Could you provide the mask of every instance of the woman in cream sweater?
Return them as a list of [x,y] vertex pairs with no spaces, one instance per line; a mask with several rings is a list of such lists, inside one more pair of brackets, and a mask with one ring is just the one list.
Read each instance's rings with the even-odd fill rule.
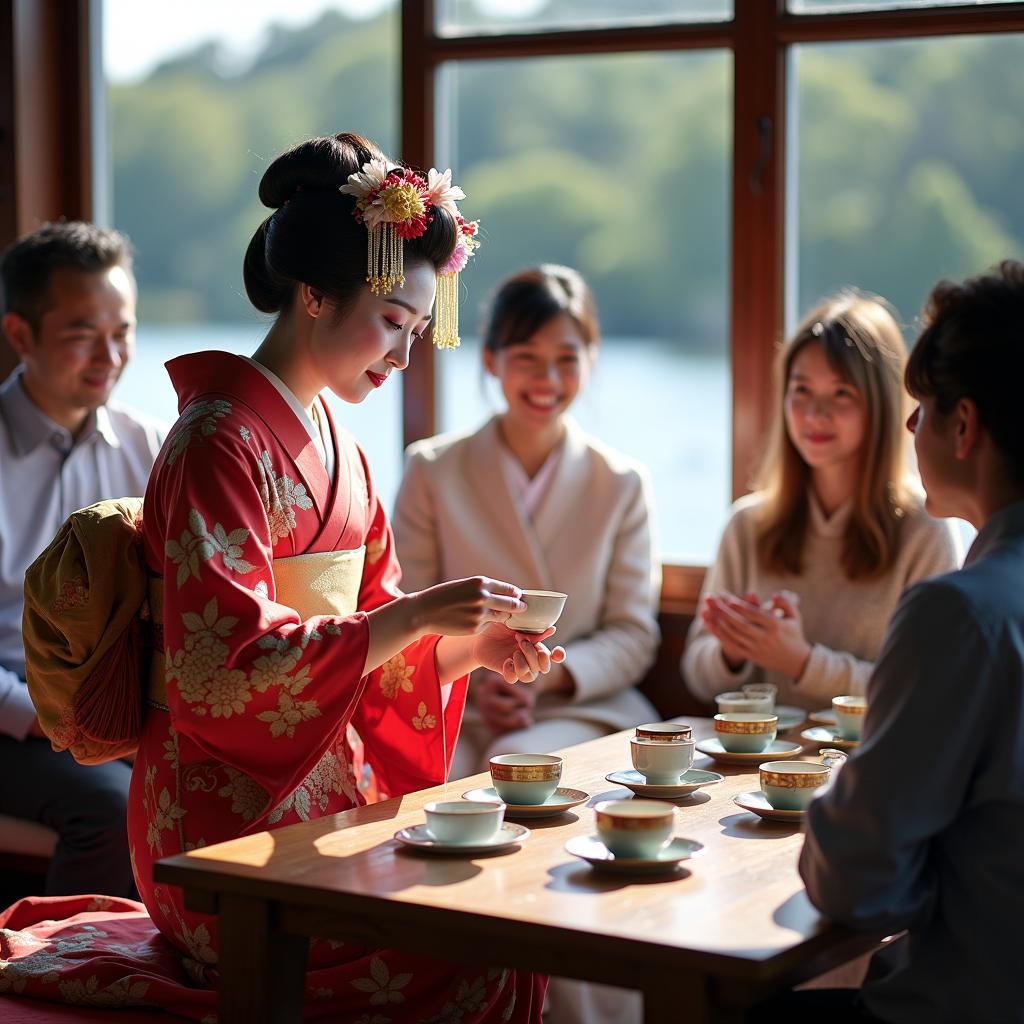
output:
[[501,571],[529,589],[557,590],[569,594],[556,634],[568,657],[538,686],[510,687],[492,673],[475,673],[452,771],[454,778],[486,769],[489,756],[513,752],[543,752],[585,741],[659,716],[634,686],[654,660],[659,638],[656,616],[660,571],[652,556],[651,499],[645,472],[638,465],[586,435],[567,414],[597,355],[598,325],[591,294],[579,274],[569,268],[546,265],[514,275],[498,289],[485,332],[484,365],[500,383],[508,408],[475,431],[432,438],[412,445],[395,509],[394,530],[406,589],[416,590],[441,579]]
[[738,501],[726,526],[715,563],[707,572],[698,613],[690,630],[681,668],[692,692],[706,699],[749,682],[769,682],[778,686],[778,700],[807,709],[826,707],[835,694],[863,694],[890,616],[904,587],[920,579],[956,568],[959,548],[950,524],[927,516],[920,496],[908,489],[902,379],[905,356],[901,335],[890,313],[878,299],[853,292],[828,298],[811,311],[779,354],[779,412],[756,492]]

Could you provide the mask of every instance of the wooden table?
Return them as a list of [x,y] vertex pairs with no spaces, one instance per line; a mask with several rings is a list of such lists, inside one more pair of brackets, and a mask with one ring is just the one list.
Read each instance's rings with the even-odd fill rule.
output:
[[[443,857],[404,850],[391,838],[397,829],[423,821],[422,805],[490,783],[483,775],[328,817],[242,838],[157,862],[155,880],[182,886],[189,908],[219,915],[222,1024],[300,1021],[304,964],[309,937],[333,938],[469,962],[506,966],[643,990],[647,1024],[741,1021],[744,1006],[847,961],[872,948],[882,936],[854,933],[823,921],[807,900],[795,867],[802,839],[797,827],[760,820],[732,803],[734,794],[758,788],[756,770],[722,767],[700,756],[694,765],[720,771],[726,779],[678,803],[676,834],[699,840],[706,848],[672,876],[655,878],[600,873],[563,850],[570,836],[593,833],[593,812],[588,804],[559,817],[527,821],[532,836],[511,852],[471,857]],[[608,772],[630,767],[628,731],[566,749],[562,785],[586,790],[596,800],[631,795],[603,778]],[[710,721],[691,718],[697,738],[711,734]]]

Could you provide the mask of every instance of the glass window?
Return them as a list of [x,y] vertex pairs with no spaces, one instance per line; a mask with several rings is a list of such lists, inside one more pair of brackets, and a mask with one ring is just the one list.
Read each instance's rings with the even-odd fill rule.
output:
[[616,27],[628,25],[722,21],[731,19],[733,14],[733,0],[633,0],[627,5],[618,0],[439,0],[437,7],[438,33],[445,35],[510,32],[514,33]]
[[440,429],[472,428],[501,406],[495,389],[483,387],[479,340],[473,335],[479,309],[495,285],[511,272],[542,262],[567,263],[582,272],[595,292],[604,336],[595,374],[572,410],[584,427],[605,442],[646,463],[655,482],[661,555],[668,561],[705,562],[711,559],[730,499],[731,408],[728,351],[729,192],[731,149],[731,54],[703,51],[689,54],[651,54],[465,62],[446,68],[441,82],[439,163],[452,166],[467,195],[464,212],[480,220],[484,246],[463,276],[463,349],[437,355]]
[[1007,3],[1016,0],[788,0],[787,6],[792,13],[801,14],[846,13],[864,11],[884,11],[902,9],[959,6],[975,6],[982,2]]
[[822,294],[850,284],[882,294],[896,306],[912,337],[912,324],[932,284],[941,277],[971,275],[1003,258],[1024,256],[1024,137],[1020,117],[1020,67],[1024,59],[1024,35],[997,35],[860,43],[801,45],[793,49],[793,161],[790,171],[790,209],[797,219],[796,230],[789,233],[797,272],[791,282],[790,322]]
[[[390,151],[398,150],[398,8],[394,3],[302,0],[283,5],[274,0],[248,0],[243,18],[225,17],[223,6],[202,0],[180,0],[174,6],[107,0],[104,6],[103,55],[108,138],[106,195],[98,203],[112,223],[130,236],[137,250],[136,271],[140,292],[137,354],[119,386],[117,398],[170,420],[176,415],[175,398],[162,364],[180,353],[212,347],[250,355],[266,331],[271,319],[255,312],[246,299],[241,278],[242,258],[252,233],[268,211],[257,201],[257,183],[269,160],[295,141],[344,129],[366,134]],[[401,393],[396,381],[359,407],[333,400],[333,408],[368,451],[377,486],[390,504],[401,472]]]

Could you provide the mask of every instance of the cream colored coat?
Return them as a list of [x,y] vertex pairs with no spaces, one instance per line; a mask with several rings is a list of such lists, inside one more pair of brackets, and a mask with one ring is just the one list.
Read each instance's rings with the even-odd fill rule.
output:
[[417,442],[409,448],[405,474],[396,502],[393,525],[405,591],[414,591],[445,580],[481,575],[507,580],[525,589],[557,590],[569,594],[554,640],[566,647],[568,667],[577,687],[572,698],[544,694],[533,711],[536,719],[573,718],[595,722],[616,730],[658,717],[651,704],[633,687],[653,662],[660,639],[656,617],[661,568],[653,557],[650,488],[643,468],[589,437],[570,419],[560,457],[532,522],[509,490],[501,465],[498,421],[495,417],[474,433],[449,434]]

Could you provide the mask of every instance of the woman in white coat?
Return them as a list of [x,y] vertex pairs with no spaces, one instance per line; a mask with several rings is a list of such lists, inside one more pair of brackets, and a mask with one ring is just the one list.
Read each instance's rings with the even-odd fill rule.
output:
[[651,498],[646,472],[640,466],[586,434],[567,414],[598,354],[598,326],[591,293],[579,274],[567,267],[545,265],[516,274],[499,286],[484,333],[484,366],[499,382],[508,408],[474,432],[443,435],[412,444],[395,509],[394,528],[405,589],[417,590],[440,580],[483,573],[516,579],[524,588],[561,591],[569,594],[556,634],[568,657],[537,685],[512,687],[492,673],[476,672],[452,770],[453,778],[486,770],[488,758],[502,752],[545,752],[592,739],[658,717],[653,707],[634,687],[654,660],[659,638],[656,616],[661,572],[652,553]]

